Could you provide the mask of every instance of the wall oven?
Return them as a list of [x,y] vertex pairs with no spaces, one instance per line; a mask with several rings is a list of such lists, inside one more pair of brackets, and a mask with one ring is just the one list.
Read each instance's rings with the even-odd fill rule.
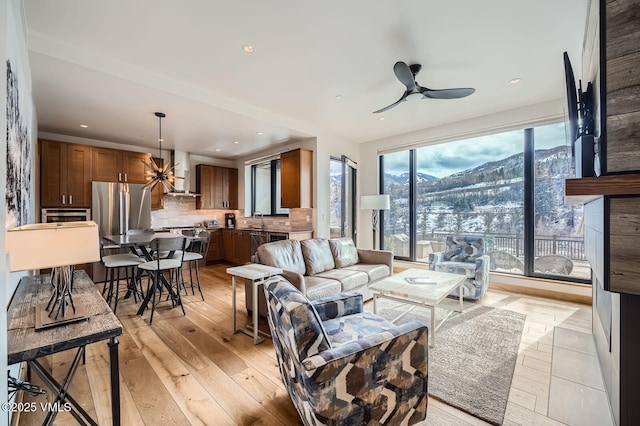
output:
[[86,221],[91,220],[91,209],[73,208],[43,208],[41,211],[41,222],[44,223],[62,222],[81,221]]

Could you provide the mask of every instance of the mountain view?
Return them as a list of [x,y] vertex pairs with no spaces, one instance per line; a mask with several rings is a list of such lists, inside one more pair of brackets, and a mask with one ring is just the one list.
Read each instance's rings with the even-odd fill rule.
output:
[[[439,178],[419,171],[416,188],[418,237],[434,233],[474,233],[523,235],[524,177],[523,152],[500,160],[487,162],[479,166]],[[563,145],[552,148],[535,150],[535,217],[537,234],[561,236],[576,236],[577,218],[581,216],[581,207],[564,205],[564,179],[569,177],[571,157],[569,148]],[[385,234],[409,234],[409,173],[393,174],[385,173],[384,178],[385,193],[391,194],[392,209],[385,213]]]

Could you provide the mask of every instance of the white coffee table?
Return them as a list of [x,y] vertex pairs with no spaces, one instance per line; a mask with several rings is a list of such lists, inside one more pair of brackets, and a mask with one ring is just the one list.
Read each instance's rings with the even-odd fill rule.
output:
[[[459,289],[459,312],[463,312],[463,291],[462,287],[466,277],[463,275],[411,268],[373,284],[369,287],[373,292],[374,313],[377,313],[377,298],[383,298],[413,305],[410,309],[397,317],[392,322],[396,321],[403,317],[417,307],[426,307],[431,309],[431,347],[435,347],[435,332],[454,311],[449,312],[436,328],[435,319],[435,306],[443,300],[457,288]],[[412,283],[407,282],[406,278],[423,278],[433,280],[436,284]]]
[[[226,272],[232,276],[232,303],[233,319],[232,326],[234,334],[241,332],[253,337],[254,345],[263,342],[264,338],[259,336],[272,337],[267,333],[260,331],[258,327],[259,323],[258,314],[258,287],[264,283],[265,279],[283,273],[282,269],[264,265],[251,263],[240,266],[228,268]],[[236,282],[237,278],[247,279],[252,281],[253,302],[252,311],[252,325],[241,328],[237,328],[236,311]]]

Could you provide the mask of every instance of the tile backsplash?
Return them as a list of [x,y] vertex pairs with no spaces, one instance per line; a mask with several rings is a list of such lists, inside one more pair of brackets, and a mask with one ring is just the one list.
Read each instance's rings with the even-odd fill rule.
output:
[[[243,212],[238,210],[212,210],[196,209],[196,197],[182,197],[164,196],[164,209],[151,212],[152,227],[156,229],[164,227],[177,226],[192,226],[208,220],[218,220],[220,227],[224,226],[224,217],[225,213],[235,213],[237,227],[248,227],[251,225],[260,223],[260,218],[244,217]],[[290,209],[289,217],[276,217],[264,216],[264,226],[295,230],[309,230],[313,228],[312,219],[313,213],[313,209]]]
[[164,227],[175,226],[192,226],[201,223],[206,220],[218,220],[221,227],[224,223],[224,213],[236,213],[236,217],[241,212],[230,210],[214,210],[196,209],[196,197],[172,196],[164,196],[164,209],[153,211],[151,213],[152,228],[156,229]]

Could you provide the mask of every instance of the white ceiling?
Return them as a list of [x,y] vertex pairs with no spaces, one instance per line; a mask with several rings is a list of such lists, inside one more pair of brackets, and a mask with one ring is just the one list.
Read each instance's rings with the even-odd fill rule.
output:
[[[56,0],[25,0],[33,88],[40,131],[157,148],[158,123],[152,112],[163,111],[168,115],[163,121],[163,147],[223,158],[236,158],[283,141],[328,133],[358,143],[564,97],[562,51],[569,51],[576,75],[580,75],[581,50],[588,0],[504,0],[412,1],[328,0],[317,2],[294,0],[232,1],[113,0],[109,1]],[[400,60],[424,65],[416,80],[428,88],[475,87],[476,93],[464,99],[408,101],[380,115],[371,112],[398,100],[405,88],[393,75],[393,64]],[[243,53],[242,45],[254,45],[255,53]],[[515,77],[523,79],[519,84],[508,84]]]

